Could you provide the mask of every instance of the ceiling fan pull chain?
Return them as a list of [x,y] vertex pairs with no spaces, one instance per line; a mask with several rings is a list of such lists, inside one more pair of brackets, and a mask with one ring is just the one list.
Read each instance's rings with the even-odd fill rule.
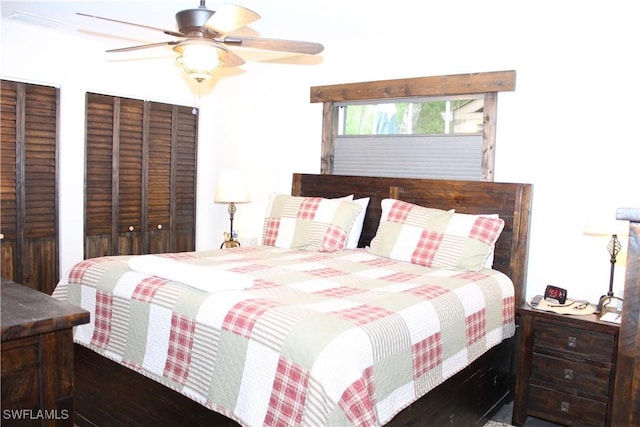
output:
[[196,115],[199,108],[200,102],[200,83],[194,80],[193,83],[195,85],[194,98],[194,105],[192,111],[192,115]]

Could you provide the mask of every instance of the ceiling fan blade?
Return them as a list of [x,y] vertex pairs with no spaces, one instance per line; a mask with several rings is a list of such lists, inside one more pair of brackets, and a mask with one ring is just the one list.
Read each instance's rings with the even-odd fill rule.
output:
[[242,66],[245,62],[241,57],[226,48],[222,48],[219,54],[219,59],[223,62],[222,66],[223,68],[232,67]]
[[180,43],[180,41],[168,41],[166,42],[162,42],[140,45],[132,46],[107,50],[106,52],[125,52],[155,47],[164,46],[169,46],[176,45]]
[[225,4],[220,7],[206,23],[205,27],[214,31],[220,34],[227,34],[237,29],[245,26],[260,19],[260,15],[249,9],[240,6],[228,4]]
[[323,51],[325,47],[321,44],[312,42],[278,39],[259,38],[235,36],[228,36],[219,41],[230,46],[235,46],[248,48],[272,50],[277,51],[289,52],[305,54],[317,54]]
[[135,23],[103,17],[82,13],[77,12],[76,14],[82,16],[103,20],[117,23],[124,24],[161,32],[165,33],[165,34],[177,37],[184,37],[184,35],[178,32],[150,26]]

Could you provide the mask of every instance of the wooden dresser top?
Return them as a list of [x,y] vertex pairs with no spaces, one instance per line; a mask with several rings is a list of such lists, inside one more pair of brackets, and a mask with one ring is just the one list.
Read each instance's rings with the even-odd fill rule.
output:
[[80,324],[88,323],[90,319],[89,312],[81,308],[54,298],[46,294],[8,280],[3,279],[1,285],[1,320],[0,325],[2,342],[51,332],[63,329],[67,329]]

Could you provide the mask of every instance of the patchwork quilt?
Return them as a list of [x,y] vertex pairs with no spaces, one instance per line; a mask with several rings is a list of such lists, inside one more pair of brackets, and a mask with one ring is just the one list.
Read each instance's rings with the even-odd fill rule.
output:
[[[130,257],[125,256],[88,259],[75,265],[56,287],[53,296],[91,311],[91,323],[74,328],[74,341],[163,384],[245,426],[299,425],[304,426],[374,426],[386,424],[393,416],[515,332],[513,283],[505,274],[489,269],[473,272],[429,268],[376,256],[364,249],[345,250],[336,254],[260,246],[219,250]],[[164,266],[156,276],[149,271],[153,264]]]

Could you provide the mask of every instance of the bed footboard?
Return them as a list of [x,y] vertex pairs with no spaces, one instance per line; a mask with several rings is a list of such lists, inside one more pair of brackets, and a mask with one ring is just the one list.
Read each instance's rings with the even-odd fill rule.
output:
[[[75,395],[74,400],[75,424],[81,427],[146,427],[150,425],[164,425],[202,427],[218,426],[237,427],[238,423],[213,411],[154,381],[101,356],[85,347],[75,344]],[[490,350],[468,367],[398,414],[388,425],[396,427],[424,425],[426,419],[432,425],[471,426],[482,425],[505,403],[511,400],[512,368],[511,356],[515,338],[511,338]]]
[[237,427],[239,424],[191,400],[177,392],[108,359],[78,344],[74,344],[75,393],[74,399],[75,425],[82,427],[108,427],[165,425],[170,426],[206,426]]

